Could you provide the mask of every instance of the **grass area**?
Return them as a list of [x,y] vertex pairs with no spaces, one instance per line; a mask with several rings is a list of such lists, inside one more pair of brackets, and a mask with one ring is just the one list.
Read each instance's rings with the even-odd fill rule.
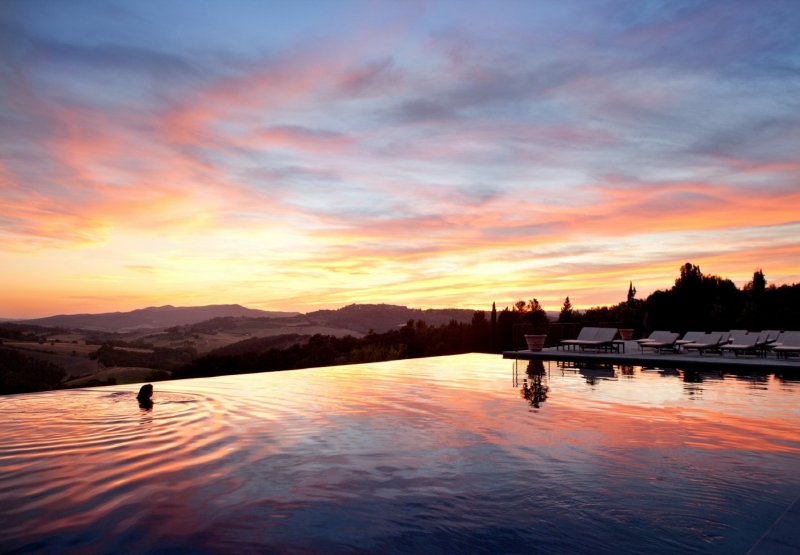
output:
[[155,351],[152,349],[126,347],[114,346],[113,349],[117,350],[130,352],[147,353],[152,353]]
[[141,383],[148,381],[148,377],[153,370],[149,368],[133,367],[111,367],[64,383],[70,387],[79,387],[86,384],[91,380],[95,379],[105,381],[113,377],[117,381],[117,385]]
[[84,341],[77,343],[57,343],[48,341],[44,343],[15,341],[3,340],[3,346],[32,351],[63,355],[71,355],[74,350],[77,356],[86,356],[98,350],[99,345],[86,345]]

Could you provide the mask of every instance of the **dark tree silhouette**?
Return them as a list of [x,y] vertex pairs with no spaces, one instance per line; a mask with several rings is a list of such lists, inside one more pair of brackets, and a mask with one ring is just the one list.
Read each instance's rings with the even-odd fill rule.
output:
[[486,318],[486,313],[483,311],[476,311],[471,322],[471,334],[472,338],[471,342],[473,346],[474,350],[483,351],[489,351],[493,348],[491,340],[491,329],[490,324]]
[[629,288],[627,296],[627,304],[632,306],[635,300],[635,296],[637,292],[635,287],[632,285],[632,281],[630,282],[629,283]]
[[493,352],[497,349],[497,312],[495,302],[492,303],[491,320],[491,346]]
[[526,323],[530,324],[533,328],[532,332],[537,334],[546,333],[549,323],[547,315],[543,308],[537,299],[535,298],[529,301],[526,312],[524,316]]
[[558,319],[558,323],[570,323],[574,321],[575,317],[575,313],[568,295],[561,308]]
[[61,383],[65,376],[64,369],[49,362],[26,356],[14,349],[0,348],[0,394],[6,394],[25,393],[59,388]]
[[680,276],[670,290],[654,292],[647,300],[648,319],[647,324],[648,329],[663,329],[676,331],[682,333],[691,330],[701,331],[726,330],[742,325],[742,314],[744,310],[744,299],[740,291],[731,280],[714,275],[704,275],[698,266],[687,262],[680,270]]
[[753,279],[749,283],[745,285],[744,289],[747,291],[751,291],[754,297],[761,297],[766,290],[767,282],[764,274],[760,268],[754,272]]

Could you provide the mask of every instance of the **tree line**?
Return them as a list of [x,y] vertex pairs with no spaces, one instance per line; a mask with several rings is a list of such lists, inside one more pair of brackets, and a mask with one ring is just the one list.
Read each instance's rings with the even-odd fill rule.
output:
[[[762,270],[756,270],[751,280],[740,289],[729,279],[712,274],[703,274],[699,266],[687,263],[680,267],[679,274],[671,288],[654,292],[645,299],[637,299],[635,286],[630,282],[626,299],[613,306],[594,307],[582,312],[575,310],[567,296],[562,306],[555,324],[574,324],[574,330],[584,326],[612,325],[616,327],[634,329],[634,337],[644,336],[654,330],[665,330],[682,333],[689,331],[725,331],[733,329],[762,330],[766,329],[787,330],[800,330],[800,284],[778,286],[769,284]],[[537,300],[533,299],[527,302],[521,301],[497,314],[498,341],[501,348],[512,349],[513,338],[511,330],[514,325],[523,326],[527,333],[546,333],[553,329]]]
[[[197,356],[196,348],[186,346],[177,348],[159,347],[142,348],[136,343],[126,343],[122,341],[115,341],[101,344],[100,348],[89,357],[92,359],[96,359],[106,367],[139,367],[166,370],[172,370],[185,364]],[[127,350],[131,348],[137,348],[141,350]]]
[[379,334],[371,333],[361,338],[346,336],[340,338],[318,334],[311,337],[307,343],[293,345],[284,349],[273,348],[265,352],[253,352],[231,355],[210,354],[196,359],[173,372],[171,378],[176,379],[225,375],[386,361],[402,359],[461,354],[469,352],[491,352],[490,324],[484,311],[476,311],[470,323],[460,323],[453,320],[448,325],[430,326],[422,320],[410,320],[402,328]]
[[59,389],[66,374],[63,368],[49,362],[26,355],[15,349],[0,347],[0,394],[12,394]]

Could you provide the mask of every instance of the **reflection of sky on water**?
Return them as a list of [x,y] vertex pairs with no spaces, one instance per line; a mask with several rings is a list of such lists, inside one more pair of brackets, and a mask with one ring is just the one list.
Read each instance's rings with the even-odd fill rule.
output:
[[276,373],[157,383],[153,411],[141,411],[135,399],[136,385],[7,397],[0,406],[4,426],[0,446],[0,519],[7,524],[0,533],[0,551],[28,547],[35,552],[63,551],[70,544],[85,552],[200,549],[210,552],[524,552],[623,553],[746,552],[800,492],[800,433],[797,429],[799,382],[773,377],[701,373],[698,381],[686,381],[683,370],[627,368],[565,368],[553,362],[530,366],[488,355],[460,356]]

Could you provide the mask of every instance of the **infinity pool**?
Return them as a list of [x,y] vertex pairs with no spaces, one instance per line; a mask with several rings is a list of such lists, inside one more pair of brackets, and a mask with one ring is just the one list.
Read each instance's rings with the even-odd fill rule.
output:
[[763,375],[736,376],[634,368],[584,370],[504,360],[495,355],[471,355],[157,383],[152,410],[139,409],[135,385],[0,397],[0,552],[165,553],[719,553],[744,555],[800,493],[800,383]]

